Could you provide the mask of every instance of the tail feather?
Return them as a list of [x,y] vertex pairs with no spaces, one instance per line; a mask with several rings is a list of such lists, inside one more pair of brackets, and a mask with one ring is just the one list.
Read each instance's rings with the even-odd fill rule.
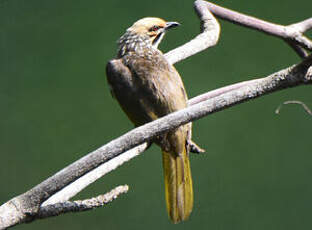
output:
[[171,220],[175,223],[186,220],[189,216],[192,210],[193,206],[193,190],[191,174],[189,158],[184,147],[184,152],[181,154],[176,154],[163,151],[163,164],[165,183],[165,187],[166,201],[168,214]]

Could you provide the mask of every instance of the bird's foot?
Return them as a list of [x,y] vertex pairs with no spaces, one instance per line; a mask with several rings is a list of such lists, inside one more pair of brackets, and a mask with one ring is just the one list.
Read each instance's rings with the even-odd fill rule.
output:
[[205,149],[203,149],[196,144],[196,143],[191,140],[189,141],[188,142],[189,147],[190,151],[190,152],[198,154],[206,152],[205,151]]

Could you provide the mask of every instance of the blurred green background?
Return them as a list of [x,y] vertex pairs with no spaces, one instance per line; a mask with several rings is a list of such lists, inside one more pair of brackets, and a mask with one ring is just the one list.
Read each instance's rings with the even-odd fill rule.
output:
[[[111,98],[105,76],[105,63],[116,55],[116,41],[133,22],[145,16],[156,16],[181,22],[183,26],[169,33],[160,47],[165,52],[188,41],[199,32],[199,22],[193,10],[193,1],[96,0],[92,1],[70,0],[1,0],[0,5],[0,144],[1,153],[0,180],[0,204],[30,188],[82,156],[130,130],[132,126],[115,101]],[[273,112],[284,100],[301,100],[312,108],[311,86],[302,86],[272,94],[201,119],[194,124],[194,139],[207,150],[207,155],[191,155],[195,195],[195,205],[190,220],[177,226],[169,223],[165,207],[160,148],[154,146],[141,156],[133,160],[86,189],[77,198],[87,198],[107,191],[120,184],[129,184],[130,191],[106,207],[77,214],[70,214],[18,226],[15,229],[197,229],[234,229],[241,230],[312,229],[312,184],[311,180],[312,168],[311,135],[312,119],[297,105],[284,106],[279,116]],[[217,46],[181,62],[176,65],[185,83],[190,98],[207,91],[236,82],[264,76],[300,61],[294,52],[281,40],[225,22],[221,21],[222,30],[221,38]],[[290,24],[311,17],[311,0],[259,1],[238,1],[217,1],[220,5],[280,24]]]

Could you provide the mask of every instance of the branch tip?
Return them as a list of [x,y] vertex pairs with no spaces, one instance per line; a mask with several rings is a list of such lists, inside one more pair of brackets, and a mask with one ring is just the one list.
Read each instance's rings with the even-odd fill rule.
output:
[[306,104],[300,101],[294,100],[290,101],[286,101],[284,102],[280,105],[278,107],[275,111],[276,114],[279,114],[281,109],[283,105],[292,104],[298,104],[302,106],[302,107],[305,111],[306,112],[310,115],[312,116],[312,112]]

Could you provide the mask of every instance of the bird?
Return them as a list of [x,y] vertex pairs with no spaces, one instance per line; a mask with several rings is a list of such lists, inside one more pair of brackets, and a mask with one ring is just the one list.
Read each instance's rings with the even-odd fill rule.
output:
[[[109,61],[106,66],[106,75],[112,96],[118,101],[122,109],[135,126],[137,127],[157,119],[173,112],[186,108],[188,99],[184,85],[178,72],[173,65],[168,62],[158,47],[167,31],[180,25],[178,22],[165,21],[164,19],[153,17],[146,17],[137,21],[130,27],[125,32],[118,41],[118,48],[117,57]],[[191,140],[192,130],[192,125],[189,123],[156,137],[151,141],[161,147],[163,164],[166,204],[169,217],[174,224],[188,219],[193,209],[193,185],[190,166],[189,152],[200,152],[204,151]]]

